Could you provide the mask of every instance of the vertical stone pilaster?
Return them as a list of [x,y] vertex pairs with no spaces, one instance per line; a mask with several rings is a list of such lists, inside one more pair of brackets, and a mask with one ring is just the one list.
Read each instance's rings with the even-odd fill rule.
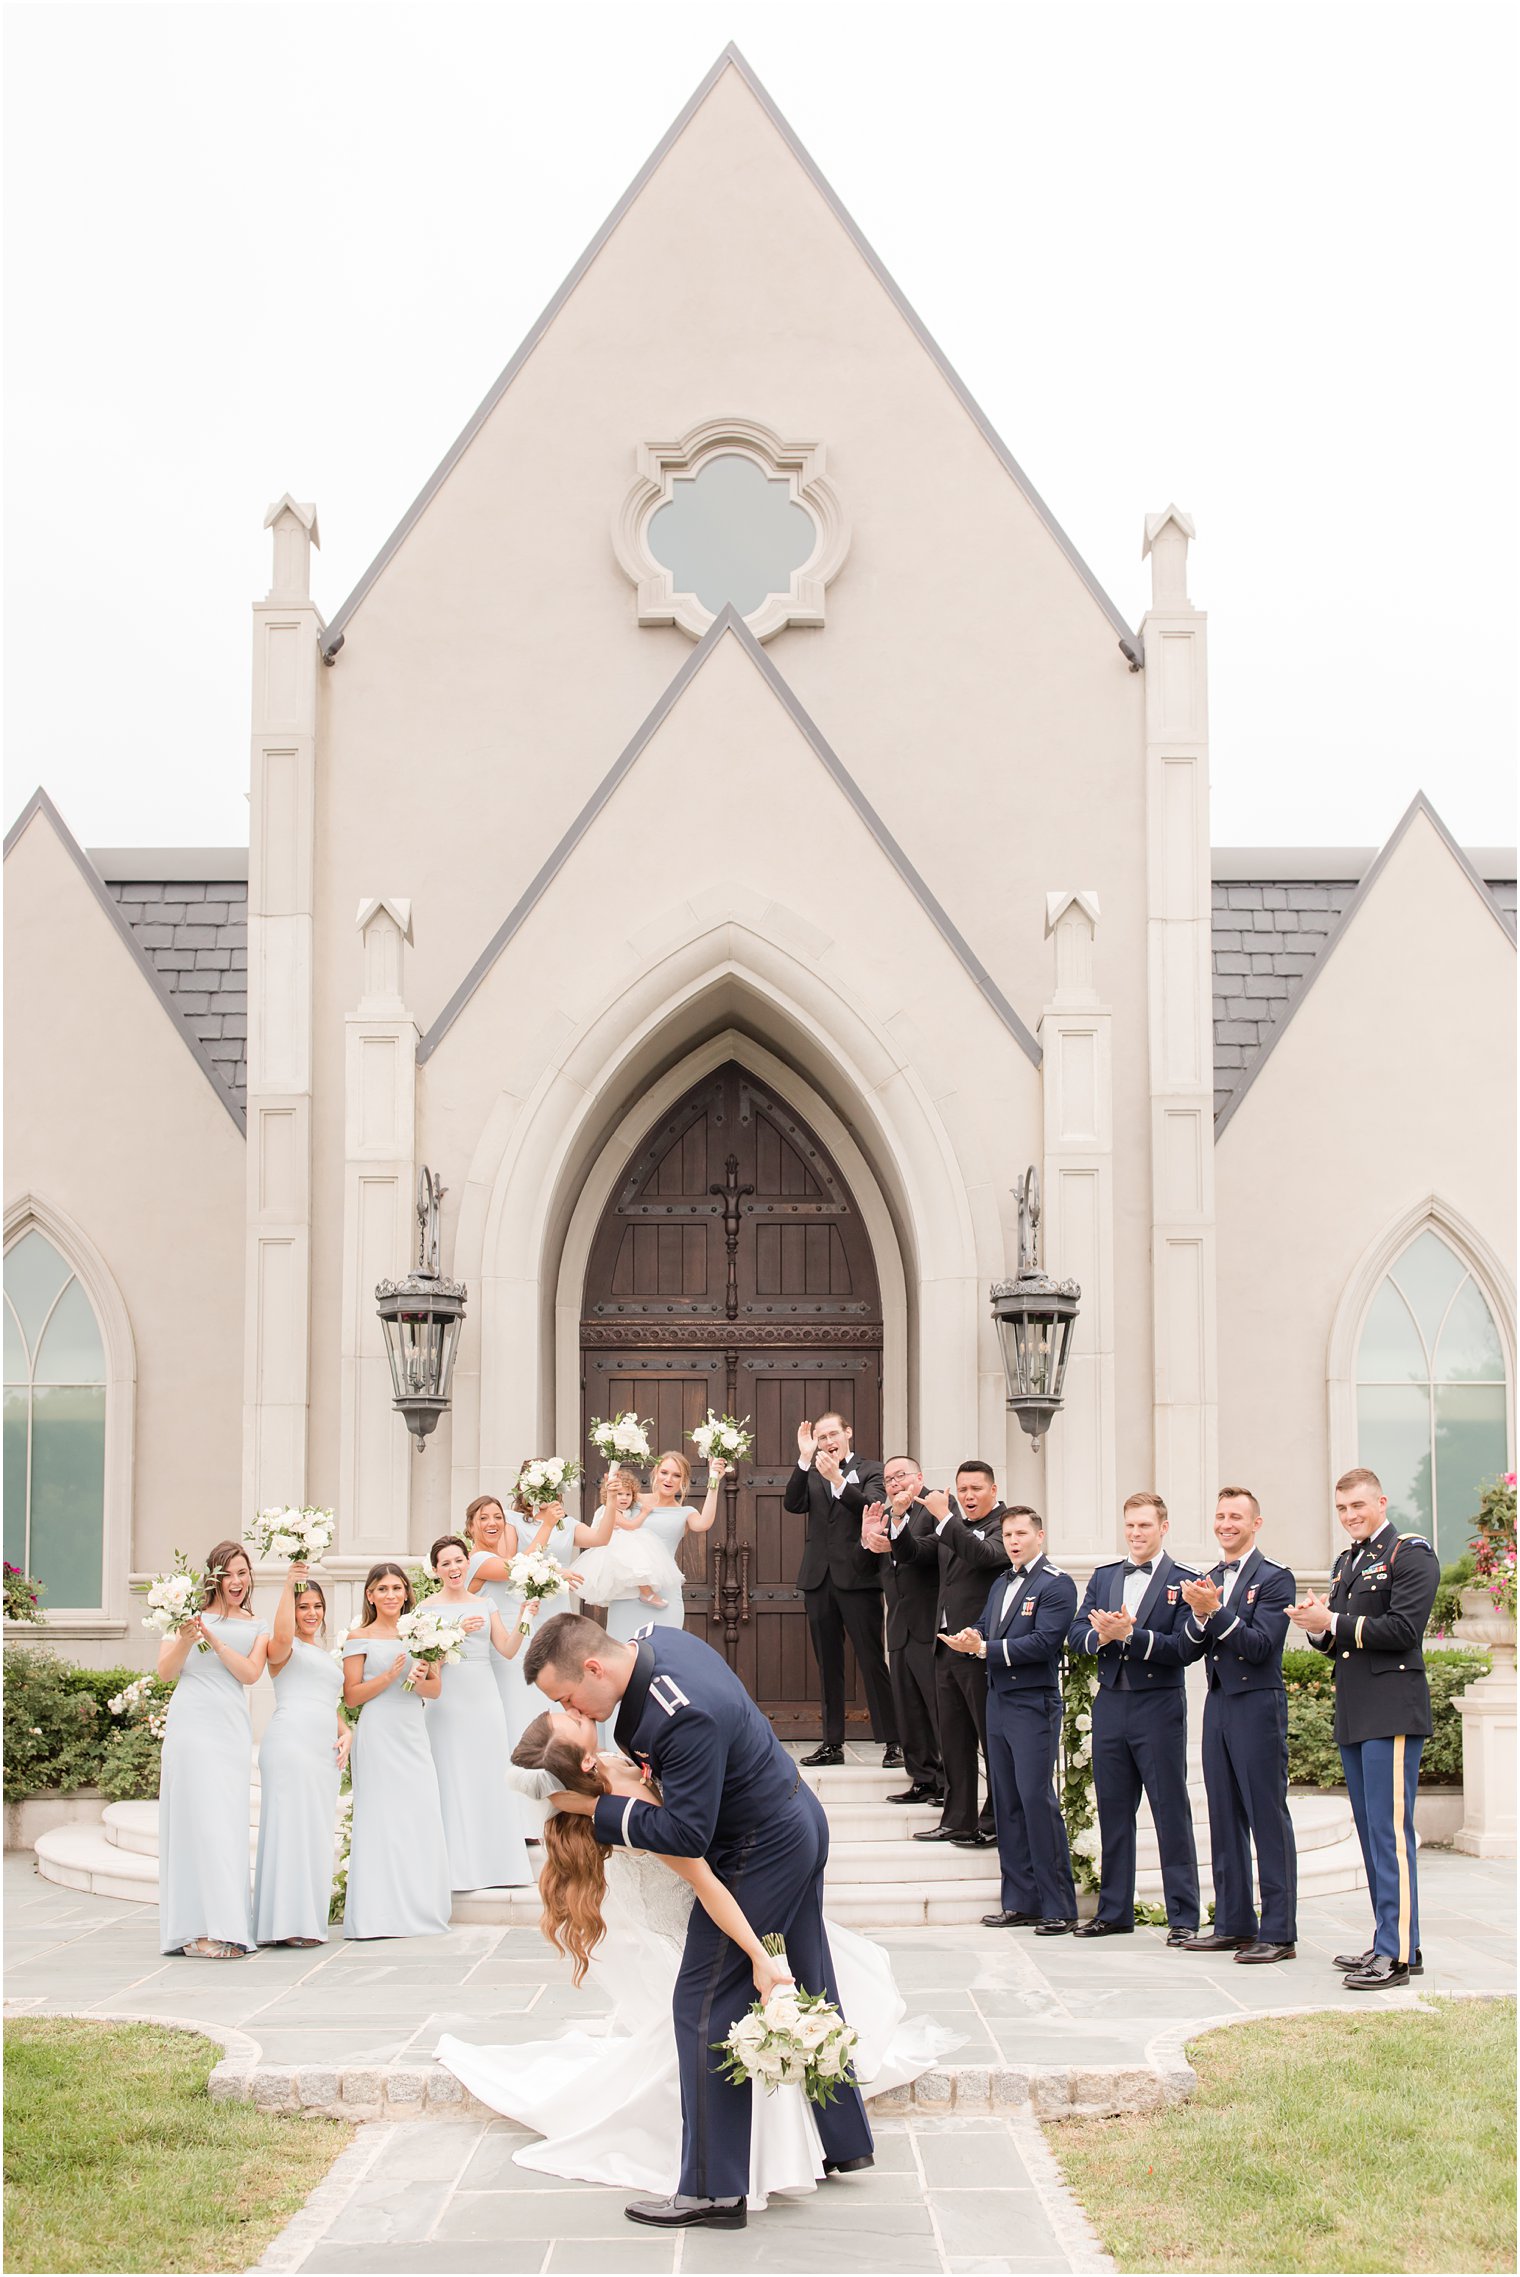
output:
[[266,600],[255,604],[250,785],[248,1140],[244,1369],[244,1498],[247,1511],[278,1501],[306,1501],[310,1286],[314,797],[318,647],[323,622],[310,597],[310,551],[319,542],[316,510],[285,496],[265,516],[273,535],[274,575]]
[[1046,931],[1055,943],[1055,990],[1038,1026],[1042,1052],[1045,1268],[1053,1277],[1075,1279],[1083,1292],[1067,1370],[1064,1405],[1045,1438],[1045,1512],[1057,1563],[1095,1559],[1111,1548],[1117,1508],[1113,1280],[1113,1119],[1111,1013],[1094,986],[1094,945],[1100,910],[1093,892],[1048,893]]
[[1153,600],[1142,627],[1145,646],[1150,1140],[1154,1359],[1153,1414],[1155,1485],[1172,1509],[1174,1541],[1202,1542],[1217,1482],[1217,1369],[1206,619],[1187,598],[1187,552],[1194,525],[1174,507],[1147,518],[1144,550],[1152,560]]
[[347,1555],[389,1556],[410,1545],[411,1440],[392,1404],[393,1388],[375,1301],[376,1283],[409,1270],[416,1247],[416,1026],[405,1006],[403,987],[405,946],[411,939],[411,903],[394,897],[371,897],[360,904],[356,921],[364,956],[363,995],[345,1021],[345,1142],[340,1391],[339,1545]]

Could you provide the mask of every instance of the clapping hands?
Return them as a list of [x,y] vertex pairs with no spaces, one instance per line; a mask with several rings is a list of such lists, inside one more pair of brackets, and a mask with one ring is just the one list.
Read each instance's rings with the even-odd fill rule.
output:
[[867,1506],[862,1516],[861,1537],[862,1546],[869,1551],[876,1553],[890,1551],[891,1539],[887,1523],[887,1506],[878,1500]]
[[1296,1626],[1310,1634],[1322,1634],[1331,1629],[1334,1620],[1326,1600],[1310,1590],[1303,1604],[1290,1607],[1289,1619]]
[[1181,1584],[1181,1594],[1191,1611],[1200,1619],[1206,1619],[1219,1609],[1223,1601],[1219,1587],[1209,1578],[1205,1576],[1193,1581],[1186,1581]]
[[1096,1608],[1089,1614],[1090,1624],[1097,1634],[1101,1645],[1125,1641],[1134,1631],[1135,1623],[1132,1615],[1122,1607],[1112,1611]]

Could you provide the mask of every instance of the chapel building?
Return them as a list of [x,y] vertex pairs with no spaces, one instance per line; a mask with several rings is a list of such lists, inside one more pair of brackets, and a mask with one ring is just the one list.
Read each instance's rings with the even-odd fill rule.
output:
[[[689,1539],[688,1622],[723,1645],[784,1729],[815,1718],[794,1520],[780,1508],[800,1418],[839,1407],[870,1455],[911,1450],[938,1483],[971,1455],[1046,1516],[1055,1561],[1080,1574],[1116,1552],[1125,1493],[1159,1488],[1179,1554],[1204,1553],[1221,1483],[1260,1495],[1275,1555],[1322,1579],[1336,1550],[1330,1483],[1357,1460],[1380,1470],[1398,1523],[1459,1554],[1483,1481],[1514,1466],[1514,853],[1461,849],[1420,796],[1381,851],[1210,849],[1206,619],[1190,595],[1190,519],[1173,506],[1144,520],[1152,606],[1127,625],[736,50],[723,54],[349,598],[326,619],[310,593],[316,509],[287,496],[271,509],[273,584],[255,605],[249,848],[84,850],[40,790],[6,840],[5,1555],[45,1583],[50,1625],[82,1658],[147,1660],[135,1587],[279,1501],[335,1508],[334,1574],[351,1586],[380,1555],[417,1554],[536,1453],[589,1454],[589,1420],[634,1407],[671,1447],[709,1407],[752,1419],[756,1446],[710,1537]],[[374,1292],[414,1262],[420,1167],[442,1178],[442,1266],[470,1292],[450,1410],[420,1453],[395,1410]],[[988,1289],[1017,1265],[1016,1180],[1038,1170],[1046,1267],[1082,1290],[1063,1409],[1038,1443],[1011,1416]]]

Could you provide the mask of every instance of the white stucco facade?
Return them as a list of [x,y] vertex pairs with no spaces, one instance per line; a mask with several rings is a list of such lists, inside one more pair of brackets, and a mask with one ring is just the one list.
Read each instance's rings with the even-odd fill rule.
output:
[[[8,842],[7,1230],[72,1226],[110,1322],[108,1601],[72,1629],[103,1657],[144,1657],[126,1582],[240,1527],[257,1505],[294,1498],[336,1507],[339,1574],[432,1540],[482,1488],[505,1493],[526,1456],[579,1440],[581,1294],[600,1213],[644,1132],[709,1071],[736,1060],[789,1102],[848,1179],[881,1282],[882,1434],[942,1477],[973,1452],[994,1461],[1004,1493],[1045,1510],[1058,1556],[1080,1570],[1113,1550],[1124,1492],[1160,1487],[1179,1550],[1202,1546],[1221,1475],[1262,1495],[1277,1552],[1311,1574],[1328,1565],[1333,1471],[1356,1455],[1356,1341],[1380,1273],[1427,1219],[1451,1232],[1486,1295],[1513,1388],[1513,935],[1488,887],[1422,806],[1349,904],[1215,1130],[1219,977],[1212,971],[1206,637],[1187,516],[1170,506],[1142,522],[1154,590],[1142,627],[1125,627],[738,58],[722,59],[358,589],[326,624],[312,595],[316,510],[287,496],[271,508],[272,586],[255,604],[246,939],[248,1056],[236,1092],[189,1042],[165,983],[44,800]],[[649,512],[718,446],[752,459],[815,515],[817,557],[746,616],[678,597],[646,549]],[[470,1289],[451,1413],[419,1456],[392,1410],[373,1287],[410,1262],[416,1170],[424,1161],[444,1180],[443,1266]],[[1014,1179],[1032,1162],[1043,1175],[1047,1266],[1083,1286],[1065,1410],[1038,1448],[1008,1414],[987,1286],[1015,1269]],[[92,1111],[101,1094],[152,1102],[144,1117]]]

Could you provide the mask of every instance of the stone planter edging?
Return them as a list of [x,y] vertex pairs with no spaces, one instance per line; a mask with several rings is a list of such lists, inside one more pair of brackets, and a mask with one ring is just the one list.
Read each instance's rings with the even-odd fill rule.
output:
[[[958,2113],[1026,2113],[1038,2119],[1078,2116],[1110,2116],[1162,2107],[1186,2090],[1147,2064],[1083,2068],[936,2066],[912,2083],[866,2099],[871,2110],[883,2117],[912,2109],[948,2116]],[[207,2089],[214,2100],[244,2100],[293,2115],[349,2120],[478,2120],[497,2116],[437,2065],[277,2066],[230,2059],[214,2069]]]

